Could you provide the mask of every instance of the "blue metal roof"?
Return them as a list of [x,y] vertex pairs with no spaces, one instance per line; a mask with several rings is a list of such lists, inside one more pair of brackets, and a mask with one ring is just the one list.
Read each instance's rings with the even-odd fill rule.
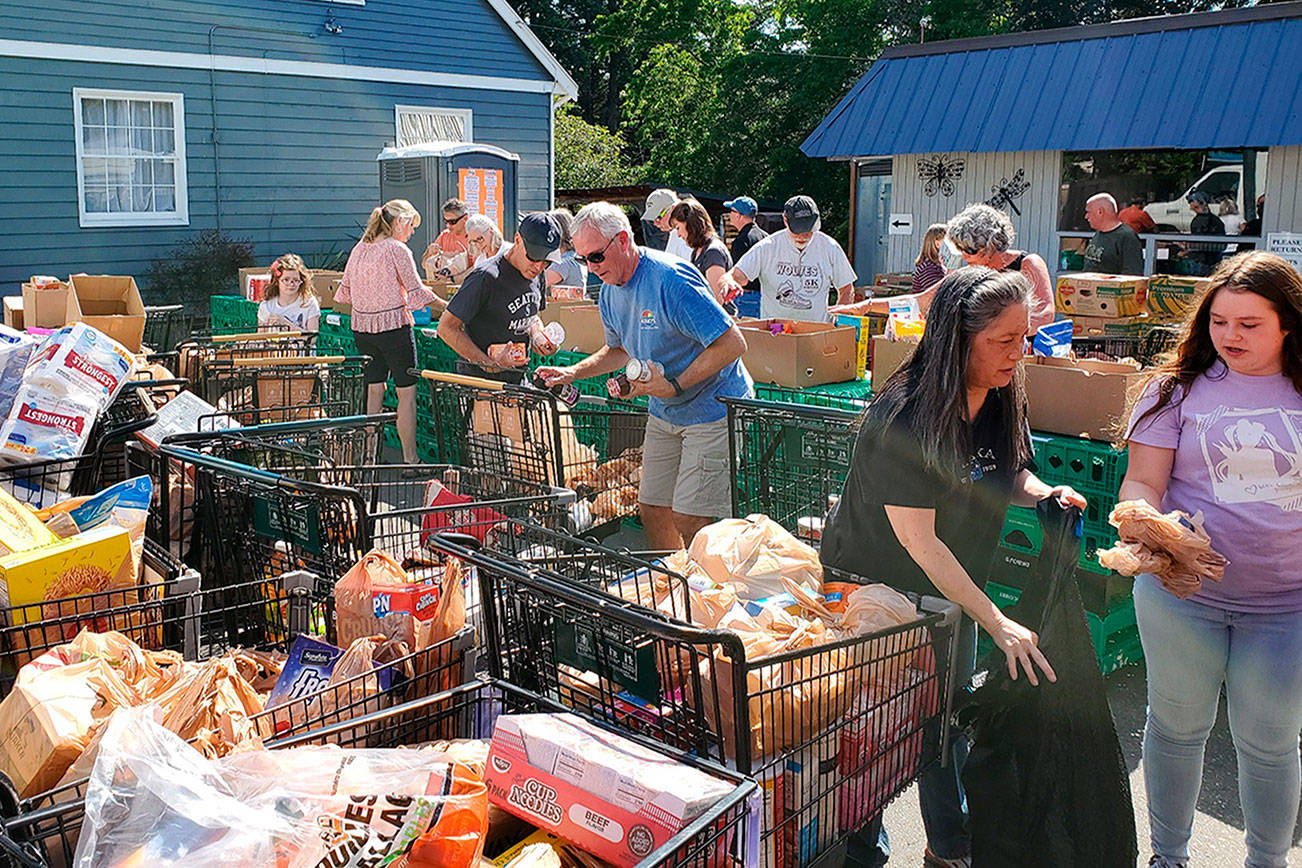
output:
[[951,151],[1091,150],[1149,148],[1235,148],[1302,145],[1302,1],[1233,10],[899,47],[887,50],[801,145],[806,156],[826,158]]

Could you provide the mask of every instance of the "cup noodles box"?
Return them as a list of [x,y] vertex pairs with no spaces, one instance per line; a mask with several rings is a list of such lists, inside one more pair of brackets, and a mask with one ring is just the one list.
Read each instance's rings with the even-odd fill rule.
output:
[[1145,312],[1148,288],[1148,278],[1140,276],[1112,275],[1084,272],[1058,276],[1055,300],[1056,310],[1062,314],[1104,317],[1123,317],[1136,316]]
[[590,853],[623,868],[631,868],[732,790],[732,784],[603,730],[573,714],[504,715],[497,720],[484,777],[491,803],[573,843]]
[[1210,278],[1170,275],[1155,275],[1149,279],[1148,309],[1155,319],[1167,321],[1183,321],[1193,307],[1196,301],[1210,284]]

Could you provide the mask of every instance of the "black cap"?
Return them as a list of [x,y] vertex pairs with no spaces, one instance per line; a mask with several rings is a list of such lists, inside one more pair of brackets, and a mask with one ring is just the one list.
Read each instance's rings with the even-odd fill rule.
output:
[[560,249],[562,238],[560,227],[552,216],[546,213],[535,213],[525,216],[520,222],[517,231],[523,243],[527,257],[534,261],[544,261],[559,262],[561,258]]
[[817,205],[811,197],[803,195],[796,195],[787,200],[784,206],[784,212],[789,230],[794,233],[799,234],[809,233],[815,229],[820,218],[820,214]]

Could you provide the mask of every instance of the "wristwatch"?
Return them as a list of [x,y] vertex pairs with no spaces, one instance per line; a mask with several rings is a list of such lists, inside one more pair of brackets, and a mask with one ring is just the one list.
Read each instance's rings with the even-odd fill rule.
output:
[[667,377],[667,382],[674,388],[674,397],[679,397],[683,394],[683,390],[675,377]]

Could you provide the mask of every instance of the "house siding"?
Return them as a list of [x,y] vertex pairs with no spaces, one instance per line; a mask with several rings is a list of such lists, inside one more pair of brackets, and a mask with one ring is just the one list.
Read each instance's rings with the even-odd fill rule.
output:
[[[549,207],[549,94],[425,87],[365,81],[328,80],[218,72],[210,79],[207,71],[74,63],[41,63],[0,57],[0,81],[23,81],[25,90],[0,89],[0,160],[8,169],[0,174],[0,291],[11,295],[18,283],[35,273],[63,276],[79,271],[144,275],[151,261],[202,230],[220,228],[227,236],[253,241],[259,262],[291,250],[309,256],[350,248],[379,196],[377,153],[394,139],[394,104],[472,108],[475,139],[519,153],[519,206],[522,211]],[[184,95],[190,226],[171,227],[86,228],[79,226],[72,95],[73,87],[178,92]],[[211,140],[215,107],[217,145]]]

